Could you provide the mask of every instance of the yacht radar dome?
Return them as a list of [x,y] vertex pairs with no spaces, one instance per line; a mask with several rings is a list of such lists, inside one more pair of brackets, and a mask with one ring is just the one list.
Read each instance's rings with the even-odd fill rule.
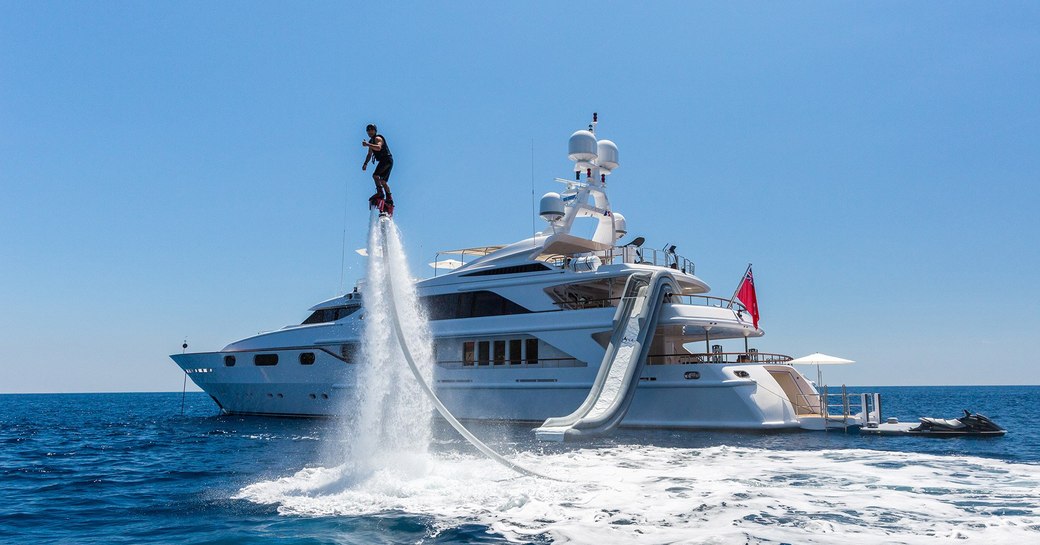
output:
[[580,130],[573,133],[569,139],[568,150],[568,158],[572,161],[579,163],[589,163],[597,158],[597,143],[595,135],[590,130]]
[[627,224],[624,216],[620,213],[613,213],[614,223],[615,236],[615,240],[619,240],[627,234]]
[[540,201],[540,211],[539,215],[548,222],[552,223],[562,218],[565,214],[565,205],[560,195],[554,191],[544,194]]
[[597,164],[602,170],[604,174],[609,174],[619,166],[619,154],[617,145],[610,140],[604,139],[597,142],[597,156],[598,154]]

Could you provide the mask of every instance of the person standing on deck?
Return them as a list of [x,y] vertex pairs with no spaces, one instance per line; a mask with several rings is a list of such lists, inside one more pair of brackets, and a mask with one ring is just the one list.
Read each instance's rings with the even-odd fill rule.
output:
[[373,178],[377,192],[369,199],[373,204],[377,199],[385,201],[388,205],[393,206],[393,201],[388,182],[393,165],[393,158],[385,138],[378,133],[375,125],[370,124],[365,128],[370,140],[361,142],[363,146],[369,148],[362,170],[366,170],[369,162],[374,160],[377,164],[373,172]]

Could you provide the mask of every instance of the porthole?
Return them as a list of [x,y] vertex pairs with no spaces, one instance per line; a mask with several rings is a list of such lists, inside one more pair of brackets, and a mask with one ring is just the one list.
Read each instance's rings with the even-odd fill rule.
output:
[[688,371],[684,373],[684,378],[688,380],[695,380],[700,378],[700,373],[697,371]]
[[282,393],[278,393],[277,396],[280,399],[284,397]]
[[751,375],[746,371],[740,370],[738,370],[733,373],[738,377],[741,378],[747,378]]
[[324,393],[322,394],[321,395],[322,399],[329,399],[329,398],[328,394]]
[[305,352],[300,354],[299,355],[299,360],[300,364],[305,365],[312,365],[315,361],[315,354],[312,352]]
[[310,395],[309,393],[309,398],[313,400],[316,399],[317,396],[315,394],[311,393]]
[[227,367],[231,367],[235,366],[236,362],[236,357],[233,355],[228,355],[224,357],[224,365]]

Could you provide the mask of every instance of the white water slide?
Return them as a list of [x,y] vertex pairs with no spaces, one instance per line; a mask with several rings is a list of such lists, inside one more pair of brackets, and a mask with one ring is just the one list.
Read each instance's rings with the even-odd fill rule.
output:
[[666,270],[652,273],[637,273],[629,277],[614,319],[615,326],[594,383],[585,401],[571,415],[549,418],[534,432],[539,440],[555,441],[610,432],[619,424],[629,409],[645,364],[661,309],[667,295],[680,291],[671,275]]

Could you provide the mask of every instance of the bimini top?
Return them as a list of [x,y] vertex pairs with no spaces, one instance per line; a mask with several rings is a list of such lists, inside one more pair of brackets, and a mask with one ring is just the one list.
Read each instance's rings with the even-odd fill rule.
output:
[[484,256],[506,247],[503,245],[491,245],[489,246],[482,246],[453,250],[445,250],[437,252],[440,255],[451,255],[474,256]]

